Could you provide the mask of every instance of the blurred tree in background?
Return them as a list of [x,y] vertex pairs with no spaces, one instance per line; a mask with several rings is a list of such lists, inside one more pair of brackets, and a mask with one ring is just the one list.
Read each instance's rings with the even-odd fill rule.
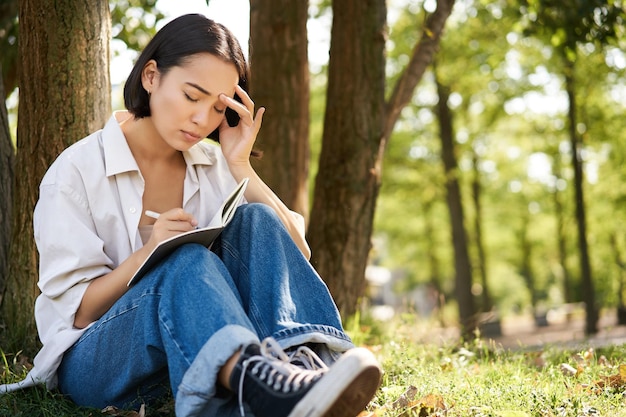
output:
[[[485,289],[501,315],[526,310],[539,312],[564,302],[584,301],[593,308],[615,306],[622,269],[617,261],[625,243],[610,239],[610,230],[619,230],[624,196],[623,173],[615,162],[623,160],[624,121],[617,116],[626,106],[624,9],[621,2],[597,2],[573,16],[588,32],[573,45],[575,52],[576,136],[584,139],[572,152],[570,102],[562,57],[557,47],[562,31],[541,22],[536,11],[515,1],[459,2],[448,24],[437,60],[437,74],[450,87],[450,104],[453,111],[463,200],[467,215],[465,227],[474,236],[469,246],[476,278],[486,271],[486,281],[474,279],[473,288],[480,306]],[[382,263],[405,271],[412,284],[440,281],[445,294],[451,295],[450,267],[438,268],[440,280],[432,279],[432,257],[426,247],[437,241],[438,265],[452,265],[452,253],[440,246],[449,234],[442,218],[434,238],[430,211],[422,208],[433,194],[422,181],[431,177],[441,185],[445,178],[434,160],[439,152],[433,107],[437,100],[433,80],[420,87],[391,141],[385,171],[375,230],[380,240],[388,243]],[[589,258],[597,272],[585,285],[580,236],[580,207],[573,161],[575,153],[584,159],[584,179],[580,183],[587,196],[585,201]],[[402,22],[424,18],[419,8],[408,6],[390,36],[397,50],[391,50],[389,68],[407,58],[402,39],[414,37]],[[411,221],[396,222],[408,208],[407,201],[415,201],[410,207],[418,209]],[[480,181],[480,211],[473,200],[476,174]],[[587,306],[587,332],[593,332],[596,318]],[[543,33],[531,36],[530,21],[542,26]],[[484,250],[479,257],[478,223]],[[595,288],[595,301],[588,300]],[[401,186],[402,198],[395,198]],[[601,27],[610,26],[603,36]],[[441,211],[442,195],[437,203]]]

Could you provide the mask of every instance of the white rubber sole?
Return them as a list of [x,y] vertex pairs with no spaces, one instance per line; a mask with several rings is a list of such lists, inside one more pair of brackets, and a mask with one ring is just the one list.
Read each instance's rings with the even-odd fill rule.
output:
[[355,348],[346,352],[338,361],[331,365],[329,370],[302,399],[287,417],[355,417],[364,409],[375,394],[380,384],[382,370],[371,352],[364,348]]

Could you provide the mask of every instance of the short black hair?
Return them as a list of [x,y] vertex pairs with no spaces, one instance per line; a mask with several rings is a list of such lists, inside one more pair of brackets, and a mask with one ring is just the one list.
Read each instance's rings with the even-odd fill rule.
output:
[[[181,66],[193,55],[201,53],[209,53],[228,63],[232,63],[236,67],[239,77],[238,85],[248,92],[249,68],[240,45],[235,36],[225,26],[199,14],[186,14],[171,21],[158,31],[139,56],[124,86],[124,100],[126,108],[137,118],[150,117],[149,96],[142,84],[142,70],[150,60],[155,60],[161,75],[165,75],[172,67]],[[233,110],[227,107],[225,116],[230,126],[236,126],[239,121],[239,115]],[[209,134],[208,138],[219,141],[219,128]],[[241,102],[240,98],[235,94],[235,99]]]

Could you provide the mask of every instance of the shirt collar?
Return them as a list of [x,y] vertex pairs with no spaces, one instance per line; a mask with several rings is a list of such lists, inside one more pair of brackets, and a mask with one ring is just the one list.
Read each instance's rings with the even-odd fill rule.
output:
[[[130,171],[139,171],[139,168],[133,156],[120,126],[120,123],[132,116],[128,111],[116,111],[105,125],[102,133],[103,139],[102,143],[107,176],[111,176]],[[183,156],[188,166],[199,165],[212,165],[216,162],[214,155],[204,152],[200,146],[195,145],[188,150],[183,152]]]
[[187,165],[189,166],[196,165],[213,165],[216,161],[215,155],[212,153],[207,153],[200,145],[196,144],[188,150],[183,152],[183,155]]

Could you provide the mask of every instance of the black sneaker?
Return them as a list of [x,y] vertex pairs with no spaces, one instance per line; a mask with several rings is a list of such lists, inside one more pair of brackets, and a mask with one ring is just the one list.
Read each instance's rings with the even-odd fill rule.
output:
[[308,370],[327,370],[327,365],[323,361],[316,353],[315,351],[308,346],[302,345],[295,348],[288,352],[288,359],[290,363],[300,368]]
[[315,361],[323,365],[312,369],[303,369],[290,363],[290,359],[273,339],[265,339],[261,345],[250,345],[245,348],[230,378],[231,388],[238,391],[241,415],[244,415],[243,402],[247,403],[256,417],[354,417],[362,411],[374,395],[380,383],[381,369],[371,352],[362,348],[354,348],[343,354],[340,359],[328,369],[319,358]]

